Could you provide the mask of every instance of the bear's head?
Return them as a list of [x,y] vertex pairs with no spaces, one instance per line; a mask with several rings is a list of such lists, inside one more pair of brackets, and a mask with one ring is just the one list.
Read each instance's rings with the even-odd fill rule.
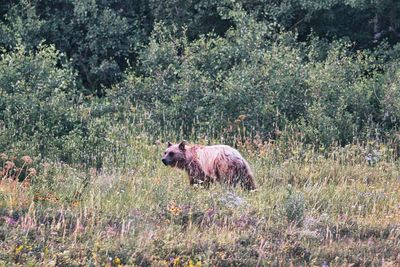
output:
[[186,143],[187,142],[183,141],[179,144],[173,144],[169,142],[168,141],[166,152],[165,150],[164,154],[162,158],[162,161],[165,165],[175,167],[181,168],[185,165],[186,159],[186,153],[185,155],[186,150],[185,145]]

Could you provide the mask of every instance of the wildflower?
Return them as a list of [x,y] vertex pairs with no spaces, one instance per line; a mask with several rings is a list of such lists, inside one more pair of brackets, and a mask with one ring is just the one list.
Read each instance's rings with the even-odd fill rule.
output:
[[15,163],[12,161],[6,161],[4,168],[8,170],[14,168],[15,167]]
[[192,260],[190,260],[188,264],[188,267],[201,267],[201,261],[197,261],[196,263]]
[[241,121],[245,120],[247,117],[248,116],[241,114],[243,115],[239,115],[237,119]]
[[37,172],[35,168],[29,168],[28,170],[28,174],[31,176],[36,176]]
[[29,165],[33,163],[33,161],[31,157],[27,155],[26,155],[22,157],[22,159],[25,164]]
[[180,258],[179,257],[173,258],[175,257],[170,257],[170,265],[175,266],[179,266],[180,262]]
[[46,197],[46,201],[47,200],[54,203],[59,201],[59,198],[55,195],[51,193],[47,193]]
[[121,263],[121,259],[118,257],[117,256],[114,260],[114,263],[118,265],[122,264]]
[[15,225],[17,224],[17,220],[15,220],[15,219],[11,217],[6,216],[4,217],[3,217],[8,225]]
[[167,209],[170,211],[172,215],[177,216],[182,212],[182,209],[179,207],[173,204]]
[[15,254],[18,254],[23,250],[24,246],[25,245],[22,245],[18,246],[15,250]]

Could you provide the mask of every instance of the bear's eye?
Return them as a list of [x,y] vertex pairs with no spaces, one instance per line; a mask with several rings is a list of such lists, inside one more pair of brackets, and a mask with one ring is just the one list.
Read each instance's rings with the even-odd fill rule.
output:
[[170,152],[169,155],[169,156],[173,157],[171,156],[174,156],[174,152]]

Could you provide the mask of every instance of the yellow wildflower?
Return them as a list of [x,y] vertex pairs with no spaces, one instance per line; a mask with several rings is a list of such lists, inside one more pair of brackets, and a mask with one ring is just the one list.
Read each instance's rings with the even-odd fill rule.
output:
[[23,250],[24,246],[25,245],[22,245],[18,246],[15,250],[15,254],[18,254]]
[[174,204],[173,204],[169,206],[168,210],[170,211],[172,215],[177,216],[182,212],[182,209]]
[[201,267],[201,261],[197,261],[196,263],[192,260],[190,260],[187,266],[190,267]]
[[122,264],[121,263],[121,262],[120,258],[116,257],[114,260],[114,263],[118,265]]
[[173,266],[179,266],[180,262],[180,261],[179,257],[178,257],[174,259],[173,262]]

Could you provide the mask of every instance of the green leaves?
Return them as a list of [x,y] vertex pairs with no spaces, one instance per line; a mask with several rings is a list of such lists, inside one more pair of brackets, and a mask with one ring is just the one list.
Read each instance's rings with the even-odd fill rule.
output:
[[[116,91],[121,91],[124,98],[129,94],[135,104],[151,110],[154,123],[162,125],[176,125],[175,130],[181,132],[184,136],[198,132],[234,135],[239,133],[225,132],[236,128],[234,121],[241,115],[245,115],[247,120],[239,122],[250,131],[261,132],[263,136],[273,136],[276,130],[284,129],[289,125],[304,133],[303,137],[306,142],[327,146],[334,142],[345,144],[352,142],[354,138],[370,138],[374,131],[389,130],[391,126],[384,121],[387,116],[382,111],[384,104],[384,94],[396,95],[392,89],[387,94],[380,84],[385,84],[385,77],[380,53],[368,51],[353,51],[353,45],[344,41],[327,42],[311,35],[308,42],[301,43],[296,40],[297,36],[283,31],[274,23],[261,23],[251,16],[243,16],[243,9],[229,14],[236,25],[226,32],[225,38],[210,34],[193,41],[188,40],[185,29],[169,28],[162,24],[157,24],[148,47],[141,55],[143,77],[133,72],[128,72],[125,81],[116,87]],[[396,110],[394,102],[386,101]]]
[[0,41],[0,45],[2,45],[12,50],[16,44],[17,45],[20,43],[24,44],[27,48],[32,49],[39,45],[41,41],[45,39],[43,35],[44,31],[45,22],[46,21],[39,17],[36,11],[35,5],[30,2],[31,1],[22,0],[10,8],[5,16],[5,22],[0,22],[0,34],[2,37]]
[[[1,58],[0,63],[0,126],[2,130],[0,143],[3,149],[29,149],[44,157],[50,155],[68,161],[83,160],[101,166],[104,156],[110,148],[125,151],[121,144],[127,140],[115,140],[119,135],[110,134],[121,128],[128,129],[123,136],[135,133],[146,134],[152,139],[211,137],[234,142],[251,134],[263,139],[276,138],[286,129],[292,129],[304,142],[326,146],[333,142],[348,143],[357,138],[381,138],[383,133],[389,135],[399,129],[399,47],[390,45],[396,40],[398,19],[392,11],[400,8],[394,1],[380,1],[381,5],[362,0],[307,1],[216,1],[146,0],[131,1],[111,0],[96,1],[58,0],[15,1],[6,1],[0,5]],[[386,35],[393,36],[388,41],[375,47]],[[382,37],[373,37],[376,31],[382,31]]]
[[61,145],[58,141],[76,127],[77,117],[76,103],[74,99],[78,86],[76,82],[76,75],[66,60],[54,47],[41,45],[35,53],[27,51],[24,46],[20,45],[14,51],[2,55],[0,61],[0,90],[1,94],[0,115],[0,120],[6,130],[1,133],[2,137],[0,146],[3,151],[16,148],[33,152],[40,153],[43,158],[52,153],[58,154],[53,149],[59,149]]

